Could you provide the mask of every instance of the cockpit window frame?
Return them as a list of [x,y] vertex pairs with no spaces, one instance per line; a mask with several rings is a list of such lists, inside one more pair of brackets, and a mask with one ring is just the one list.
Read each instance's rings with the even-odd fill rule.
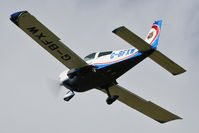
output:
[[92,53],[84,57],[84,60],[87,61],[94,59],[95,59],[96,55],[96,53]]
[[113,51],[107,51],[105,52],[101,52],[98,54],[98,58],[104,56],[112,54]]

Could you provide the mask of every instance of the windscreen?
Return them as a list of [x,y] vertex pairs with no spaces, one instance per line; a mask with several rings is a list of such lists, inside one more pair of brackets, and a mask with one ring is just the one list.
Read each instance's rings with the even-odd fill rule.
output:
[[106,52],[100,52],[98,56],[99,57],[111,54],[112,52],[113,51],[108,51]]
[[88,55],[83,59],[86,61],[90,60],[95,58],[95,54],[97,53],[93,53]]

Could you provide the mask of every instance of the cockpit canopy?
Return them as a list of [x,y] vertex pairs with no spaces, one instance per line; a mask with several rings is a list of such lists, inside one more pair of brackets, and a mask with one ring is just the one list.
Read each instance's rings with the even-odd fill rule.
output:
[[113,51],[109,51],[105,52],[101,52],[98,54],[98,58],[99,57],[111,54],[112,52]]
[[113,52],[111,51],[107,51],[107,52],[93,53],[88,55],[83,59],[86,61],[93,59],[96,57],[96,58],[99,57],[100,57],[111,54]]
[[88,55],[83,59],[86,61],[90,60],[95,58],[96,53],[93,53]]

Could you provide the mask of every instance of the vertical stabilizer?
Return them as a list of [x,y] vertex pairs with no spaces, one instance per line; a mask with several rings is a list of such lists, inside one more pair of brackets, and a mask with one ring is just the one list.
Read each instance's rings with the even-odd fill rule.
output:
[[159,21],[155,21],[153,24],[153,25],[146,38],[145,41],[149,44],[150,44],[155,50],[158,44],[159,37],[161,28],[162,20],[157,20]]

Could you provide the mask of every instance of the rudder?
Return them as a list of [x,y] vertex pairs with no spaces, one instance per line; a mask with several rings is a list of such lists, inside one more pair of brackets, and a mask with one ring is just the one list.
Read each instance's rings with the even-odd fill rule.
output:
[[155,21],[153,24],[153,25],[146,38],[145,41],[153,47],[153,49],[156,49],[158,44],[159,37],[161,29],[162,20],[157,20],[159,21]]

